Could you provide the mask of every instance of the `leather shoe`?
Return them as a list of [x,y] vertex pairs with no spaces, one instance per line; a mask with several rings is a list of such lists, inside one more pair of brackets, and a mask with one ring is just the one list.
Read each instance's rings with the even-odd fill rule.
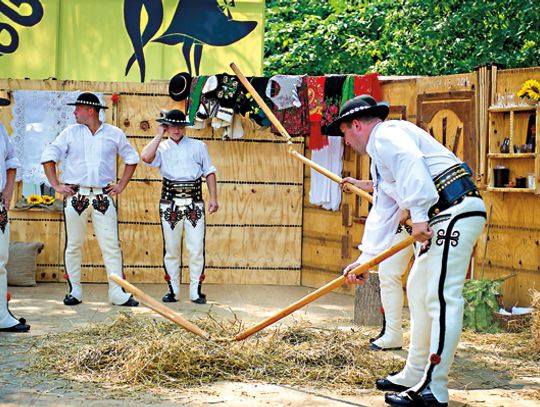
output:
[[385,402],[392,406],[408,406],[415,407],[419,406],[424,407],[447,407],[449,403],[443,403],[438,401],[433,394],[429,388],[418,394],[413,392],[409,392],[395,393],[391,394],[389,393],[385,394]]
[[377,389],[379,390],[386,391],[390,391],[401,392],[407,390],[409,387],[402,385],[396,384],[385,378],[381,378],[376,380],[375,384]]
[[26,325],[26,320],[23,318],[19,318],[19,323],[11,327],[1,328],[0,327],[0,332],[10,332],[19,333],[28,332],[30,329],[30,325]]
[[167,292],[169,293],[165,294],[162,298],[162,301],[165,303],[169,303],[176,302],[178,301],[173,293]]
[[198,304],[206,304],[206,298],[200,297],[195,300],[191,300],[191,302]]
[[373,343],[370,343],[369,348],[369,350],[378,351],[385,351],[396,350],[400,350],[403,348],[401,347],[396,347],[386,348],[382,348],[377,345]]
[[206,299],[206,294],[205,294],[201,292],[200,294],[199,292],[199,297],[205,299]]
[[72,296],[71,294],[67,294],[64,299],[63,301],[64,305],[68,306],[72,306],[77,305],[82,303],[82,301]]
[[132,307],[137,307],[139,304],[138,300],[137,302],[133,297],[130,297],[125,303],[121,304],[121,306]]

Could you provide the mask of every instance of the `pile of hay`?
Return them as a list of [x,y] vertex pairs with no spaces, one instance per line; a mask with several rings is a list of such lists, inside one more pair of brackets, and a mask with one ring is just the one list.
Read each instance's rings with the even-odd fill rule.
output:
[[[224,380],[244,382],[263,382],[277,384],[315,386],[345,391],[354,388],[373,388],[375,379],[400,370],[403,366],[403,361],[396,359],[390,354],[383,356],[380,352],[366,352],[366,338],[356,330],[322,329],[313,327],[306,323],[298,323],[278,329],[267,328],[251,338],[240,342],[222,340],[208,341],[170,323],[121,313],[108,322],[66,333],[54,334],[41,339],[36,348],[37,356],[33,368],[42,373],[57,375],[70,379],[88,381],[106,386],[113,385],[156,387],[187,387]],[[245,329],[239,320],[216,321],[211,316],[193,322],[215,338],[229,337]]]
[[540,292],[535,290],[530,290],[531,298],[531,305],[534,310],[532,315],[531,332],[536,352],[540,352]]

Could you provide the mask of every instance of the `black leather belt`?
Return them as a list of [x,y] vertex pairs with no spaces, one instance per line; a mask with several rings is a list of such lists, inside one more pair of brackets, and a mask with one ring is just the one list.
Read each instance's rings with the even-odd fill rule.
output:
[[429,213],[430,218],[447,209],[462,202],[466,196],[481,198],[479,191],[471,178],[472,173],[466,163],[452,166],[435,177],[433,181],[439,195],[439,199],[435,205],[430,208]]
[[171,200],[174,198],[190,198],[196,201],[202,201],[202,179],[200,178],[194,181],[173,181],[163,178],[162,190],[161,197],[163,199]]

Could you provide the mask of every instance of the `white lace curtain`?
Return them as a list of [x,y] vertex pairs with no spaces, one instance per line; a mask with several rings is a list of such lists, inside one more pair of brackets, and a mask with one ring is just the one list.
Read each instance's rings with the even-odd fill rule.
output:
[[[12,108],[13,118],[11,122],[12,133],[11,138],[16,154],[20,161],[21,167],[17,172],[17,181],[35,184],[48,184],[41,162],[41,155],[45,147],[67,126],[76,122],[73,114],[74,106],[68,106],[67,103],[75,101],[80,92],[44,91],[13,91],[14,102]],[[103,122],[105,118],[102,110],[99,117]],[[96,93],[98,97],[102,102],[102,94]],[[60,162],[60,172],[63,166]]]

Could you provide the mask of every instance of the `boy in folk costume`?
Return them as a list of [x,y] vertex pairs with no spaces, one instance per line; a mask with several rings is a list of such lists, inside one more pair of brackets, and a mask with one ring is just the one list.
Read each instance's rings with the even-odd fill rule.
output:
[[[460,337],[464,304],[462,292],[466,274],[474,245],[485,223],[486,213],[484,204],[476,187],[470,177],[471,173],[467,166],[452,153],[422,129],[407,121],[384,121],[390,111],[387,103],[377,103],[371,96],[363,95],[346,102],[341,109],[340,115],[329,127],[331,134],[343,134],[345,141],[357,152],[371,157],[371,175],[375,183],[383,183],[393,186],[384,194],[378,194],[379,205],[389,210],[383,212],[375,219],[369,213],[362,241],[364,250],[357,262],[345,267],[344,274],[390,246],[393,236],[376,225],[370,230],[372,224],[390,224],[389,231],[395,232],[400,220],[394,213],[406,209],[410,211],[413,237],[420,243],[407,285],[407,292],[411,317],[411,342],[406,365],[402,371],[376,381],[377,388],[393,392],[385,395],[385,403],[395,406],[448,406],[448,375]],[[367,271],[358,277],[353,274],[347,277],[347,283],[363,284],[370,275]]]
[[[190,281],[189,296],[191,301],[198,304],[206,304],[206,297],[201,291],[201,283],[204,278],[205,232],[205,207],[202,197],[202,176],[206,177],[209,194],[208,214],[218,211],[216,169],[211,162],[206,143],[184,136],[184,129],[191,125],[182,111],[173,109],[157,120],[161,124],[158,128],[158,135],[142,150],[141,157],[144,162],[153,167],[159,168],[164,181],[159,209],[164,241],[164,259],[165,277],[169,290],[162,298],[163,302],[178,302],[180,291],[180,273],[182,257],[182,233],[185,229],[186,246],[190,256],[189,266],[190,272]],[[169,136],[167,140],[162,140],[165,133]]]
[[[10,312],[8,306],[9,295],[7,291],[7,273],[6,266],[8,259],[10,235],[10,227],[8,217],[8,209],[12,197],[14,186],[16,173],[16,169],[20,166],[19,161],[15,156],[13,147],[10,141],[4,125],[0,123],[0,154],[2,159],[0,161],[0,264],[0,332],[27,332],[30,327],[23,318],[17,319]],[[6,106],[10,104],[10,99],[6,96],[0,94],[0,106]]]
[[[99,120],[99,109],[107,109],[94,94],[87,92],[80,94],[74,103],[67,103],[75,106],[74,113],[77,123],[66,128],[43,151],[41,160],[49,182],[56,192],[64,196],[64,215],[66,231],[65,268],[70,290],[64,299],[64,304],[70,307],[82,303],[83,293],[81,282],[81,258],[88,220],[91,216],[95,234],[99,244],[108,277],[112,274],[122,278],[123,261],[118,236],[118,225],[117,212],[112,197],[122,192],[126,187],[134,172],[139,160],[136,150],[131,146],[122,130]],[[138,302],[113,281],[109,280],[109,300],[113,305],[137,306]],[[126,164],[120,181],[116,185],[116,163],[117,155],[121,156]],[[65,170],[61,175],[61,183],[57,177],[56,165],[59,160],[65,160]]]

